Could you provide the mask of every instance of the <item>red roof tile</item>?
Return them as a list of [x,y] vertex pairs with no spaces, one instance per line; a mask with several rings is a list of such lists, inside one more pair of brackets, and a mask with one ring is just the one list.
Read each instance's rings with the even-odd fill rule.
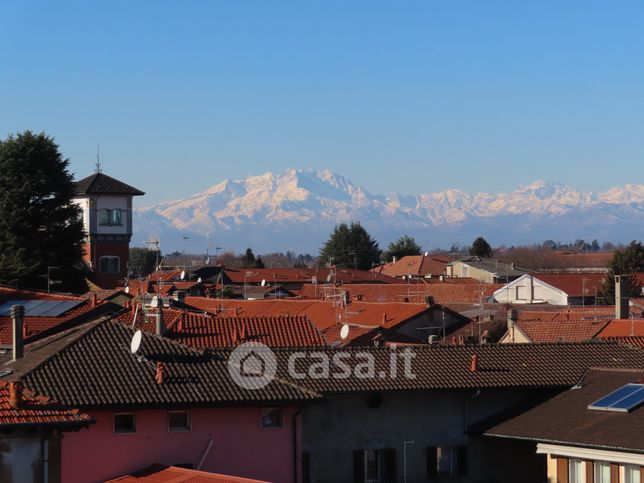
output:
[[125,483],[220,483],[268,483],[262,481],[239,477],[219,474],[171,466],[154,465],[146,469],[126,476],[110,480],[106,483],[114,482]]
[[628,337],[635,336],[644,337],[644,319],[630,319],[626,320],[611,320],[598,335],[600,338],[617,337]]
[[644,348],[644,336],[636,336],[614,337],[611,336],[607,337],[602,338],[609,342],[615,342],[627,346]]
[[[263,279],[268,283],[273,284],[281,284],[294,283],[311,284],[315,279],[318,284],[325,283],[331,271],[327,268],[307,269],[283,268],[254,268],[250,269],[225,269],[224,274],[232,284],[260,284]],[[335,280],[339,283],[396,283],[399,281],[389,276],[379,274],[372,272],[352,269],[348,268],[337,268],[335,271]]]
[[[177,342],[194,347],[203,348],[230,348],[249,341],[260,342],[270,347],[316,347],[326,345],[318,329],[304,316],[248,316],[236,317],[224,315],[220,316],[183,311],[164,308],[163,312],[164,322],[168,330],[164,336]],[[148,332],[154,333],[156,319],[141,312],[137,319],[137,326]],[[116,318],[122,323],[128,326],[132,325],[134,315],[131,310]]]
[[335,287],[324,285],[312,285],[304,286],[298,296],[302,298],[319,299],[333,299],[343,292],[348,292],[351,299],[355,301],[376,302],[406,302],[425,303],[426,296],[431,296],[434,303],[440,304],[453,303],[478,303],[484,301],[503,285],[497,284],[463,284],[447,282],[427,284],[423,283],[395,284],[355,284],[348,286]]
[[27,389],[23,389],[21,402],[18,408],[13,408],[10,403],[10,383],[4,381],[0,381],[0,427],[17,426],[63,426],[67,425],[82,426],[87,426],[90,422],[90,418],[88,415],[79,413],[77,409],[67,410],[59,409],[49,398],[42,396],[37,396],[31,391]]
[[606,276],[606,273],[533,273],[532,275],[542,281],[565,292],[568,296],[579,297],[584,296],[588,297],[593,296],[600,292],[604,280]]
[[549,320],[533,319],[535,320],[520,320],[516,322],[516,326],[533,342],[537,343],[554,342],[582,342],[587,341],[595,337],[606,325],[610,321],[598,319]]
[[434,255],[420,255],[416,256],[406,256],[401,258],[395,262],[388,262],[372,269],[372,272],[385,275],[392,277],[403,277],[408,275],[419,276],[433,275],[437,277],[445,273],[446,269],[446,264],[451,261],[449,257]]
[[281,299],[248,301],[244,300],[214,299],[199,297],[186,297],[185,303],[190,306],[213,313],[228,316],[304,316],[309,318],[321,331],[337,323],[352,323],[377,326],[382,325],[390,327],[423,314],[428,308],[426,304],[408,303],[387,303],[353,302],[345,307],[339,302],[315,300],[301,300]]

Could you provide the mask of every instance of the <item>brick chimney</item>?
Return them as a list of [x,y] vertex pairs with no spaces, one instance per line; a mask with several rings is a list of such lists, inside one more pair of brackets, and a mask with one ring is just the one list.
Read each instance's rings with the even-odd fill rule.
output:
[[97,295],[94,291],[91,296],[91,307],[96,307],[98,303],[98,300]]
[[11,308],[12,330],[12,339],[13,343],[12,350],[12,355],[14,361],[23,357],[24,353],[24,306],[20,305],[12,305]]
[[615,276],[615,318],[621,320],[629,318],[629,300],[627,292],[629,276]]
[[162,362],[157,362],[156,367],[156,372],[155,377],[156,383],[160,385],[164,383],[165,375],[165,368]]
[[159,304],[156,309],[156,334],[162,336],[165,334],[166,330],[165,323],[164,324],[163,314],[162,303],[163,302],[159,301]]
[[17,381],[9,383],[9,404],[13,409],[17,409],[21,407],[23,389],[22,382]]
[[478,359],[476,354],[472,354],[471,360],[470,371],[470,372],[474,373],[478,371]]

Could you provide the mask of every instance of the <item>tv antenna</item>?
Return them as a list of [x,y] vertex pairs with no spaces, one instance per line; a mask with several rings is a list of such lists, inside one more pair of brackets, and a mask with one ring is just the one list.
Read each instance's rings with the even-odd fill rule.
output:
[[95,167],[96,173],[98,173],[102,172],[100,160],[100,149],[99,144],[97,144],[97,148],[96,159]]

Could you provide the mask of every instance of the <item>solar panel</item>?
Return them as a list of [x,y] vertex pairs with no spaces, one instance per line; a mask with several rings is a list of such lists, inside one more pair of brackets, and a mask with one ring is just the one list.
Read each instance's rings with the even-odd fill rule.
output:
[[25,309],[25,316],[46,317],[57,317],[65,313],[83,303],[83,300],[39,300],[11,300],[6,302],[0,306],[0,316],[11,316],[11,305],[22,305]]
[[630,383],[603,397],[588,406],[588,409],[622,412],[628,412],[644,403],[644,384],[638,384]]

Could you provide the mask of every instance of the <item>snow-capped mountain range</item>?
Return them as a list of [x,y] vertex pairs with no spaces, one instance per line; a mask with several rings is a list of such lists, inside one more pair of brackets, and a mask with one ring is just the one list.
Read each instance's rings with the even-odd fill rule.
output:
[[453,243],[470,243],[475,236],[482,235],[494,245],[535,243],[548,239],[567,242],[580,238],[616,242],[642,238],[644,231],[644,185],[629,184],[600,193],[583,193],[562,184],[537,181],[508,193],[479,193],[472,195],[456,189],[420,195],[372,194],[344,177],[327,170],[299,170],[291,169],[279,174],[267,173],[242,180],[224,180],[203,192],[181,200],[169,201],[135,211],[133,246],[140,246],[152,235],[160,235],[163,250],[202,253],[208,248],[212,254],[217,247],[238,252],[250,246],[257,252],[278,251],[317,252],[335,225],[342,222],[359,221],[384,247],[403,233],[413,236],[427,248],[446,247]]

